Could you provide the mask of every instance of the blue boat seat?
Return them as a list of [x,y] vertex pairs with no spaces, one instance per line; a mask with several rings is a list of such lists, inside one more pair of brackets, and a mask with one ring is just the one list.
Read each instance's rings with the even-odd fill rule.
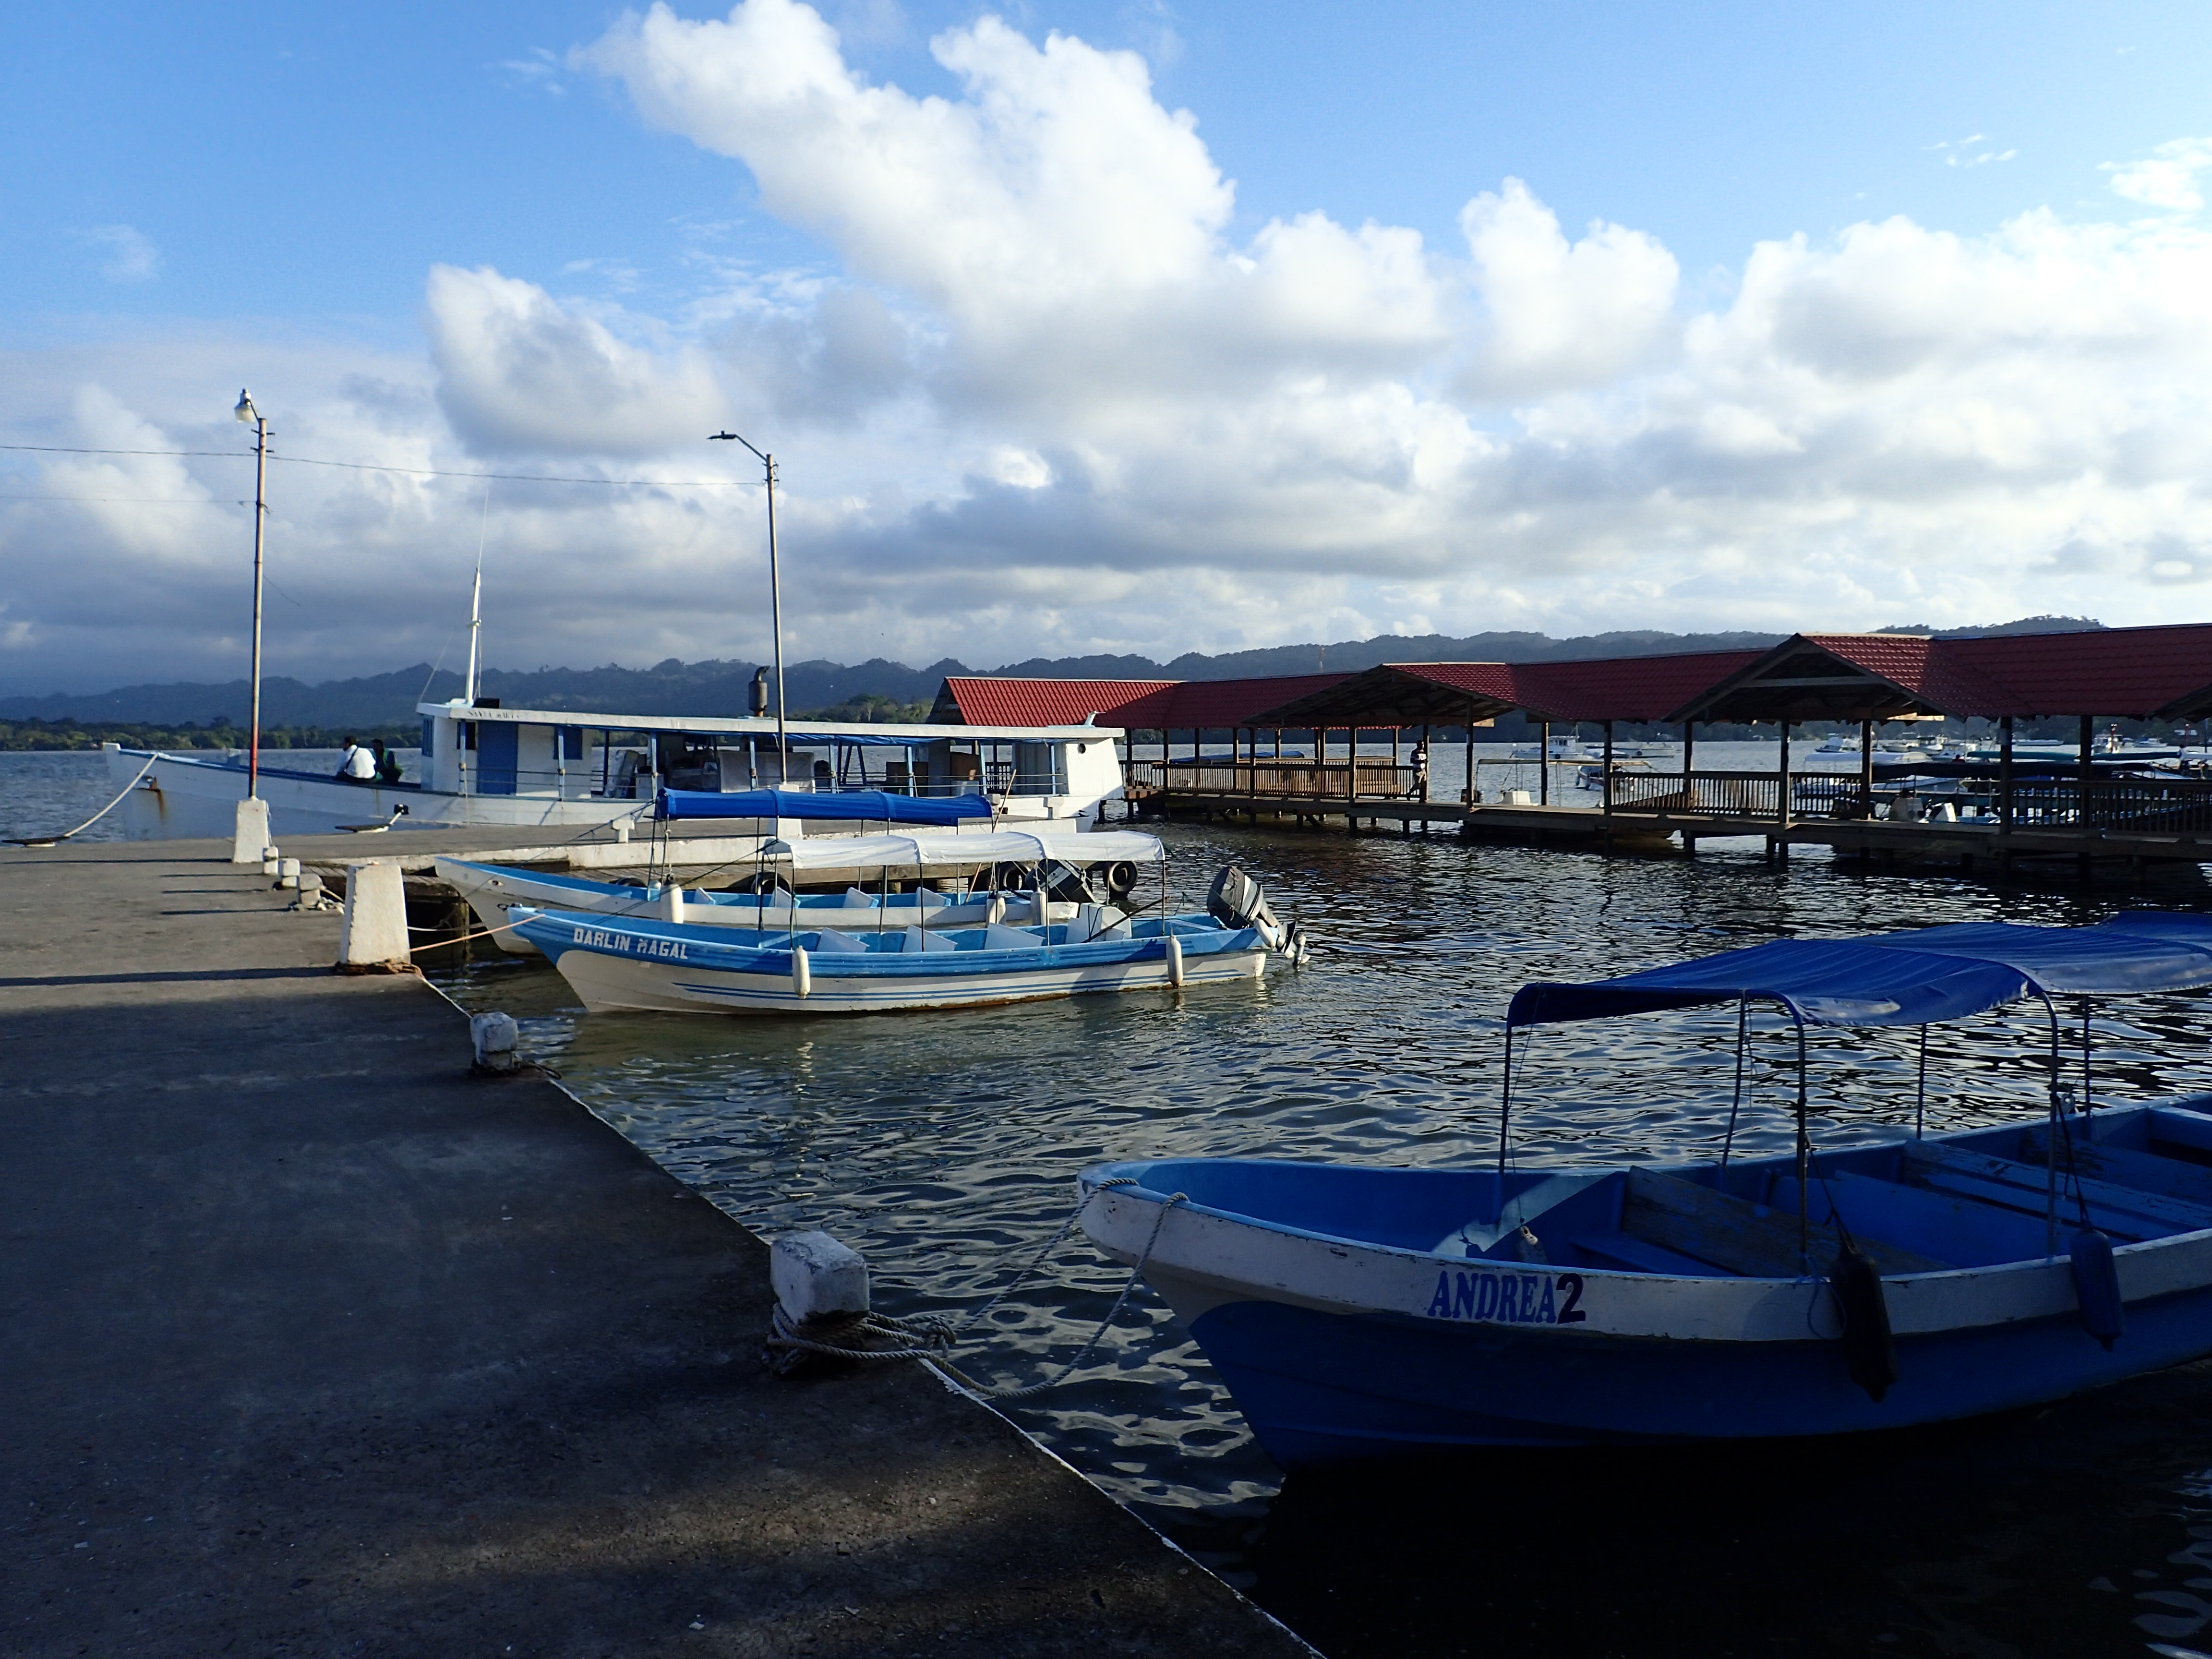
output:
[[[1911,1179],[1920,1185],[1966,1196],[2024,1213],[2043,1216],[2047,1205],[2050,1176],[2046,1167],[1924,1140],[1904,1148],[1904,1164]],[[2078,1183],[2093,1224],[2116,1238],[2136,1242],[2212,1227],[2212,1206],[2084,1176]],[[2073,1218],[2072,1182],[2061,1169],[2061,1220]]]
[[[2212,1206],[2212,1167],[2151,1152],[2103,1145],[2081,1138],[2078,1132],[2070,1146],[2062,1136],[2059,1150],[2060,1170],[2066,1170],[2069,1150],[2074,1167],[2085,1176],[2126,1188]],[[2024,1161],[2039,1167],[2048,1155],[2049,1131],[2039,1127],[2023,1135],[2021,1152]]]
[[822,928],[817,934],[816,952],[823,954],[840,954],[866,953],[870,946],[864,939],[829,928]]
[[[1620,1224],[1622,1233],[1745,1277],[1796,1278],[1807,1270],[1825,1271],[1841,1249],[1841,1237],[1832,1226],[1814,1224],[1806,1233],[1809,1264],[1800,1250],[1801,1223],[1794,1212],[1759,1205],[1682,1178],[1645,1169],[1630,1170]],[[1955,1265],[1863,1235],[1852,1229],[1854,1241],[1885,1275],[1939,1271]]]

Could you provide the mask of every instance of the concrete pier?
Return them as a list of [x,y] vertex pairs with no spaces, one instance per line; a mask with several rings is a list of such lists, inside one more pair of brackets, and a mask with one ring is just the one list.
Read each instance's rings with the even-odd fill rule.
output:
[[12,1656],[413,1655],[1297,1655],[1310,1650],[988,1411],[908,1364],[812,1382],[772,1380],[757,1362],[769,1311],[765,1248],[545,1082],[471,1079],[466,1020],[416,978],[336,975],[337,916],[288,913],[264,876],[232,866],[228,844],[179,842],[0,852],[0,1651]]

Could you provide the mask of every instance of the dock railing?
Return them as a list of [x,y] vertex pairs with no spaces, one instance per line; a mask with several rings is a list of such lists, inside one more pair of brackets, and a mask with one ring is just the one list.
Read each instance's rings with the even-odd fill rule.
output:
[[[2150,835],[2212,832],[2212,780],[2189,778],[2102,777],[2095,779],[2037,777],[2013,781],[2009,823],[2012,829],[2098,830]],[[1620,769],[1611,774],[1607,810],[1616,814],[1663,814],[1772,822],[1778,818],[1778,775],[1749,773],[1659,773]],[[1857,775],[1837,772],[1792,772],[1789,782],[1792,820],[1850,820],[1881,817],[1898,823],[1893,809],[1901,791],[1896,784],[1876,784],[1870,798]],[[1984,828],[2007,821],[2002,787],[1995,778],[1947,779],[1917,795],[1923,815],[1947,803]]]
[[1264,758],[1257,761],[1210,758],[1194,760],[1132,760],[1126,764],[1126,791],[1133,799],[1161,794],[1236,797],[1276,801],[1312,800],[1317,803],[1426,799],[1426,774],[1424,769],[1363,757],[1355,763]]

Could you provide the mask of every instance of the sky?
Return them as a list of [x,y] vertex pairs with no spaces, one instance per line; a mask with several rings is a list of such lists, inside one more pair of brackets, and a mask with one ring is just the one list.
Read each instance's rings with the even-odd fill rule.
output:
[[43,692],[242,672],[250,623],[252,468],[231,408],[244,384],[271,425],[266,665],[313,680],[465,655],[470,575],[483,553],[486,660],[505,667],[765,656],[769,647],[763,500],[733,429],[775,455],[787,655],[992,665],[1045,653],[1178,653],[1395,633],[1950,626],[2051,612],[2130,623],[2206,620],[2212,580],[2212,9],[2179,4],[1194,4],[749,0],[733,9],[494,3],[11,9],[0,21],[0,690]]

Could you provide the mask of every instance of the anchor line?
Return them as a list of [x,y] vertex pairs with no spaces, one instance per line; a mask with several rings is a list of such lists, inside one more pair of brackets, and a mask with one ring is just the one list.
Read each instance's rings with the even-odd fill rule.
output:
[[9,838],[8,844],[27,847],[42,847],[56,845],[73,837],[101,818],[131,793],[160,760],[167,757],[159,752],[149,758],[122,791],[93,816],[74,828],[54,836]]

